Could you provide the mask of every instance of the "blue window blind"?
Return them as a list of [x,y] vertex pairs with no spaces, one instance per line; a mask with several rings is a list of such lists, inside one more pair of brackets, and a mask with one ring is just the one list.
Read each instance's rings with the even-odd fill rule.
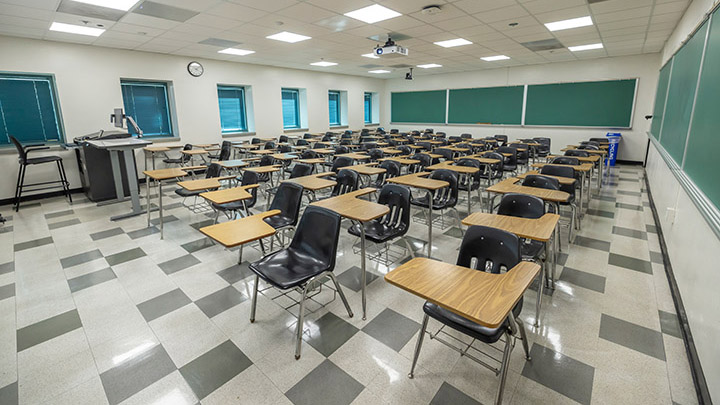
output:
[[52,76],[35,75],[0,74],[0,145],[10,145],[9,137],[13,136],[23,143],[31,143],[60,142],[64,141],[54,83]]
[[367,125],[367,123],[372,123],[372,93],[364,93],[364,121]]
[[341,124],[340,119],[340,92],[336,91],[329,91],[328,95],[329,95],[328,103],[329,107],[329,124],[332,126],[337,126]]
[[[126,115],[132,116],[144,134],[144,136],[173,136],[168,96],[167,84],[163,82],[143,82],[121,81],[123,100]],[[135,134],[133,128],[129,126],[130,133]]]
[[300,128],[299,105],[299,91],[296,89],[282,89],[283,124],[284,128]]
[[246,115],[244,88],[238,87],[218,86],[218,93],[221,128],[222,133],[243,132],[247,132]]

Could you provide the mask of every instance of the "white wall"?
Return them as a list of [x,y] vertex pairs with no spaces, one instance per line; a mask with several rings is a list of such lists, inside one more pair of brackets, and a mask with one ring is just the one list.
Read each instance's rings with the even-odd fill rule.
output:
[[[0,36],[0,71],[12,71],[30,73],[49,73],[55,75],[67,140],[103,129],[112,129],[108,120],[113,108],[122,107],[120,78],[172,80],[174,92],[179,134],[183,143],[220,142],[221,134],[216,86],[220,83],[252,86],[255,128],[258,136],[275,137],[283,134],[281,102],[281,87],[307,88],[308,123],[311,133],[329,130],[327,100],[328,89],[348,91],[348,126],[356,129],[364,127],[363,95],[365,91],[380,92],[384,89],[384,80],[212,60],[199,59],[206,71],[200,78],[190,77],[185,67],[193,58],[18,38]],[[13,197],[18,166],[14,149],[0,152],[0,169],[6,174],[0,177],[0,199]],[[65,165],[72,187],[81,187],[73,152],[57,151],[65,159]],[[49,168],[34,167],[29,169],[25,182],[45,181],[55,179],[56,173]],[[138,169],[142,170],[144,163],[138,162]],[[143,158],[140,151],[137,158]]]
[[[499,86],[613,79],[639,78],[639,84],[634,117],[631,130],[619,130],[624,135],[617,159],[633,161],[644,161],[647,142],[645,134],[650,124],[642,117],[652,112],[659,67],[659,54],[644,55],[620,57],[495,69],[473,72],[419,76],[412,81],[401,79],[388,80],[384,102],[382,104],[385,127],[406,130],[419,129],[420,125],[406,125],[390,124],[390,91],[400,91]],[[610,131],[603,129],[554,128],[533,128],[490,126],[422,125],[446,132],[449,136],[467,132],[477,136],[488,136],[496,134],[508,134],[510,139],[543,136],[552,138],[552,150],[557,153],[568,144],[573,144],[591,137],[601,137]]]
[[[717,268],[720,261],[720,241],[675,177],[655,146],[651,143],[646,170],[655,204],[659,215],[670,259],[703,370],[712,398],[717,402],[720,398],[720,347],[717,343],[720,332],[720,295],[717,291],[717,287],[720,283],[720,273]],[[667,43],[662,53],[664,63],[675,53],[706,14],[713,6],[713,0],[695,0],[691,4]]]

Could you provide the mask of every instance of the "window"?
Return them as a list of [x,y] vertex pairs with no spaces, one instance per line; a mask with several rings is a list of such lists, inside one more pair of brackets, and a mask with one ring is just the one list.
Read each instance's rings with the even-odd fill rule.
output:
[[[173,131],[170,110],[168,92],[168,84],[164,82],[121,81],[123,100],[126,115],[132,116],[144,134],[144,136],[161,136],[170,137],[174,136]],[[134,129],[131,127],[128,128],[131,134],[135,135]]]
[[299,91],[296,89],[282,89],[282,98],[283,120],[283,125],[285,129],[289,129],[300,128],[300,114]]
[[372,93],[366,93],[368,92],[364,93],[364,124],[368,124],[372,123]]
[[248,130],[246,109],[245,102],[245,87],[218,86],[218,94],[221,128],[222,133],[246,132]]
[[13,136],[23,143],[33,142],[37,143],[54,142],[60,142],[64,140],[53,77],[45,75],[0,74],[0,145],[11,145],[9,137]]
[[341,126],[341,99],[339,91],[329,91],[328,95],[329,117],[329,122],[330,126]]

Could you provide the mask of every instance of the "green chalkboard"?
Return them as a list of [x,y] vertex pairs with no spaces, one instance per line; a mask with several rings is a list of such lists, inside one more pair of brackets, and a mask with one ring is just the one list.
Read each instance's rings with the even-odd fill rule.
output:
[[720,208],[720,182],[717,177],[720,172],[720,161],[718,154],[720,150],[720,115],[717,110],[720,105],[720,12],[715,11],[712,25],[710,29],[707,48],[703,64],[699,90],[697,96],[685,161],[683,168],[685,172],[713,203]]
[[525,125],[557,126],[601,127],[610,128],[630,128],[635,97],[636,79],[590,82],[568,83],[534,85],[528,85]]
[[445,123],[446,115],[446,90],[437,90],[433,91],[399,92],[391,92],[391,122],[396,123]]
[[652,136],[658,139],[660,135],[664,111],[668,85],[672,66],[672,62],[668,62],[660,71],[653,113],[651,128],[651,132]]
[[507,87],[474,88],[462,89],[450,89],[449,102],[448,123],[467,124],[493,124],[520,125],[522,121],[524,86],[511,86]]
[[673,65],[662,128],[660,142],[673,159],[680,165],[682,162],[692,110],[699,71],[707,30],[706,22],[697,32],[680,50],[674,57]]

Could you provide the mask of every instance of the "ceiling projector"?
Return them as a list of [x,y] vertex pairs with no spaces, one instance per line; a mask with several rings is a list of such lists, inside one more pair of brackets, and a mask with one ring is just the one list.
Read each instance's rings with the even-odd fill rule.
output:
[[383,46],[377,45],[373,50],[373,54],[377,56],[395,57],[400,56],[408,56],[408,49],[396,44],[388,35],[388,39]]

